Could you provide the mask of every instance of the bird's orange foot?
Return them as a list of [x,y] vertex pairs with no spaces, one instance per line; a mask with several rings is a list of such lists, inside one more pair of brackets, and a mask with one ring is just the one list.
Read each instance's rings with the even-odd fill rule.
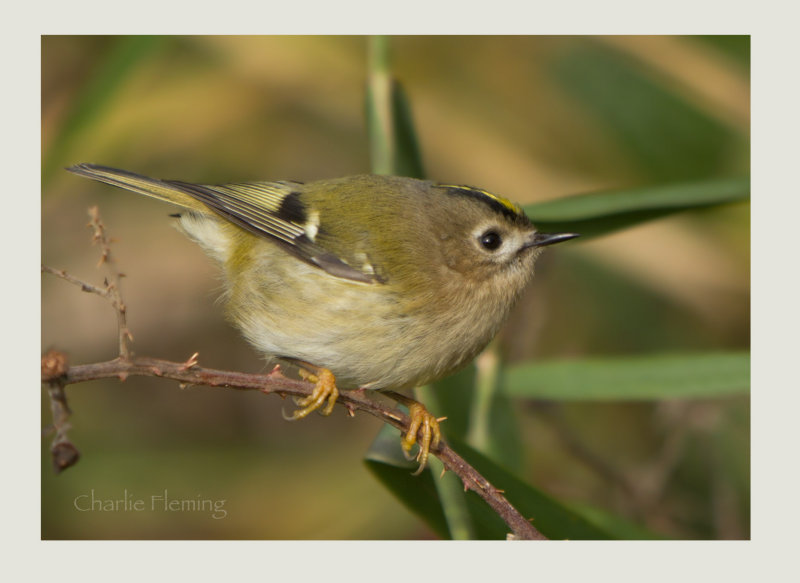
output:
[[426,466],[430,450],[437,447],[441,439],[441,434],[438,423],[443,419],[438,419],[430,413],[421,403],[411,400],[407,404],[409,411],[410,422],[408,430],[401,440],[401,446],[407,459],[411,459],[410,451],[416,442],[420,433],[419,450],[415,460],[421,465],[413,475],[419,475]]
[[327,404],[319,411],[323,415],[330,415],[338,397],[339,393],[335,383],[335,378],[332,372],[327,369],[321,368],[314,374],[300,368],[300,375],[303,379],[315,383],[315,387],[310,395],[296,401],[296,403],[300,408],[287,418],[293,420],[304,418],[312,412],[321,408],[327,399]]

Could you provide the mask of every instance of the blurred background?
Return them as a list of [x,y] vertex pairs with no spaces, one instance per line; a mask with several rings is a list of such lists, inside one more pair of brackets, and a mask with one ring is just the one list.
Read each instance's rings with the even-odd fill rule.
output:
[[[182,361],[197,351],[202,366],[250,372],[263,371],[263,362],[224,320],[215,299],[220,288],[214,267],[201,250],[172,228],[167,205],[67,174],[62,168],[80,162],[100,163],[152,176],[204,183],[282,179],[311,180],[369,172],[370,162],[364,112],[368,38],[364,37],[151,37],[47,36],[42,37],[42,262],[93,283],[102,283],[98,249],[90,244],[87,209],[96,204],[113,239],[137,354]],[[482,187],[524,204],[581,193],[749,174],[749,37],[510,37],[411,36],[391,38],[393,70],[408,94],[428,178]],[[48,435],[42,439],[42,539],[122,538],[423,539],[434,535],[369,474],[362,460],[381,424],[365,414],[350,419],[340,407],[331,415],[288,424],[280,415],[294,406],[273,396],[199,387],[181,390],[175,382],[133,377],[122,383],[97,381],[68,387],[73,441],[83,454],[79,463],[56,477],[51,469]],[[534,281],[500,337],[503,356],[510,362],[612,355],[749,349],[749,204],[743,203],[667,218],[542,255]],[[749,398],[739,397],[704,401],[554,404],[519,401],[514,412],[523,437],[521,478],[559,498],[623,514],[670,538],[749,538]],[[117,356],[116,319],[106,302],[51,276],[42,277],[42,347],[66,350],[73,364],[97,362]],[[79,512],[73,500],[92,493],[100,500],[162,496],[180,500],[225,500],[226,517],[217,520],[208,512]],[[51,423],[48,399],[43,391],[42,426]]]

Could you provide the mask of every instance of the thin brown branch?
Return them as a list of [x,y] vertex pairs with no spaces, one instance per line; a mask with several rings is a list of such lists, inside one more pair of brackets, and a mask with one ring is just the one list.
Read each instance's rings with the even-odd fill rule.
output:
[[45,265],[41,265],[41,271],[43,272],[52,274],[79,287],[82,291],[96,294],[109,300],[109,293],[107,288],[99,288],[91,284],[85,282],[69,274],[64,270],[56,269]]
[[51,447],[51,454],[54,470],[58,473],[78,462],[80,455],[77,449],[70,441],[67,435],[70,426],[68,422],[71,412],[68,406],[62,380],[63,375],[69,370],[66,356],[62,353],[55,351],[50,351],[41,358],[42,378],[51,379],[47,382],[53,420],[52,430],[55,434]]
[[90,222],[88,226],[93,229],[93,235],[92,242],[101,245],[101,256],[98,266],[105,266],[111,281],[106,280],[105,287],[107,293],[106,297],[114,307],[117,318],[119,337],[119,352],[121,357],[128,359],[132,354],[129,343],[134,339],[127,325],[126,306],[120,293],[121,279],[125,276],[116,267],[111,252],[110,244],[111,242],[106,233],[105,227],[100,217],[98,207],[94,206],[89,209]]
[[[43,382],[50,383],[58,382],[63,386],[70,384],[105,378],[116,378],[123,380],[130,376],[149,376],[175,380],[184,385],[200,385],[241,390],[258,390],[268,394],[273,393],[302,397],[310,395],[315,385],[305,381],[292,379],[283,375],[278,367],[268,374],[254,374],[208,369],[197,366],[195,355],[186,362],[181,363],[142,357],[129,360],[121,358],[101,363],[70,366],[61,375],[54,377],[43,376]],[[466,488],[473,490],[487,502],[503,519],[518,539],[541,540],[546,538],[509,503],[503,494],[446,444],[442,443],[430,452],[441,460],[447,469],[459,476]],[[408,430],[409,418],[398,410],[392,409],[365,395],[363,391],[341,391],[337,403],[352,411],[361,410],[379,418],[404,432]]]

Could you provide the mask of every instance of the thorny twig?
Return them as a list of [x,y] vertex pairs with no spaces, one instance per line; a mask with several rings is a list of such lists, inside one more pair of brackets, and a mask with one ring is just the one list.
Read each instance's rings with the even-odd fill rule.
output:
[[[184,385],[200,385],[241,390],[258,390],[267,394],[274,393],[283,396],[305,397],[311,394],[315,385],[305,381],[292,379],[283,375],[278,367],[268,374],[251,374],[202,368],[196,365],[195,355],[188,362],[180,363],[143,357],[127,360],[121,358],[101,363],[70,366],[64,374],[57,378],[42,378],[46,383],[57,381],[64,385],[104,378],[118,378],[122,380],[134,375],[160,377],[177,381]],[[525,518],[516,511],[498,489],[489,482],[445,443],[430,451],[441,460],[447,469],[453,471],[462,481],[466,489],[475,491],[499,514],[519,539],[541,539],[545,538]],[[349,411],[361,410],[379,418],[404,432],[410,425],[408,416],[365,395],[362,390],[341,391],[337,402]]]
[[110,300],[117,316],[119,336],[119,355],[125,359],[132,357],[129,343],[134,339],[127,325],[126,306],[121,296],[120,288],[121,280],[124,274],[117,270],[111,254],[110,241],[106,234],[105,227],[101,220],[97,205],[89,208],[90,221],[89,225],[93,230],[92,242],[101,244],[101,256],[98,266],[105,266],[111,279],[110,283],[106,278],[105,287],[107,293],[106,298]]
[[[259,390],[263,392],[304,397],[310,395],[314,387],[312,383],[288,378],[281,373],[279,367],[267,374],[250,374],[200,368],[197,363],[197,353],[184,362],[180,363],[143,357],[133,358],[129,345],[132,338],[126,322],[126,308],[119,290],[119,282],[123,275],[112,267],[109,242],[96,207],[92,207],[90,225],[94,230],[93,241],[101,243],[102,253],[100,264],[108,267],[112,280],[101,289],[60,271],[43,265],[41,271],[53,274],[79,287],[84,291],[97,294],[109,301],[117,313],[120,355],[116,360],[101,363],[69,366],[64,355],[56,351],[49,352],[42,358],[42,382],[48,384],[56,434],[53,446],[53,460],[58,472],[77,462],[78,452],[66,437],[69,412],[63,388],[69,384],[104,378],[118,378],[124,381],[129,375],[154,376],[177,380],[182,385],[201,385],[242,390]],[[445,443],[441,443],[430,452],[438,457],[447,469],[460,477],[466,490],[474,490],[503,519],[513,532],[512,538],[527,540],[542,540],[546,538],[507,501],[503,494]],[[408,430],[410,420],[406,415],[364,395],[363,391],[341,391],[337,403],[345,407],[351,416],[356,409],[370,413],[404,432]]]
[[68,420],[71,412],[67,404],[64,388],[64,384],[60,379],[69,369],[66,356],[56,351],[50,351],[42,357],[42,377],[51,379],[48,383],[48,393],[50,398],[53,423],[51,430],[55,432],[55,436],[51,446],[51,453],[54,470],[58,473],[75,464],[80,456],[76,447],[68,440],[67,433],[70,427]]

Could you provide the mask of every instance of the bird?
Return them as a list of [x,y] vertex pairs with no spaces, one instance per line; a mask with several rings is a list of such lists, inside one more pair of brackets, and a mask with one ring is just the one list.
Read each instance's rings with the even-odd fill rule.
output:
[[221,267],[224,283],[222,295],[226,316],[255,349],[271,361],[297,363],[302,376],[316,385],[309,396],[299,400],[291,419],[301,419],[314,411],[330,415],[341,389],[380,390],[409,407],[410,424],[400,443],[407,458],[417,443],[418,474],[425,468],[430,451],[437,448],[442,438],[439,422],[422,404],[399,393],[441,379],[468,364],[496,334],[533,275],[534,263],[544,247],[576,238],[576,233],[540,233],[518,204],[480,188],[398,176],[360,175],[313,181],[257,181],[207,185],[151,178],[121,169],[83,163],[66,169],[75,174],[177,205],[177,226]]

